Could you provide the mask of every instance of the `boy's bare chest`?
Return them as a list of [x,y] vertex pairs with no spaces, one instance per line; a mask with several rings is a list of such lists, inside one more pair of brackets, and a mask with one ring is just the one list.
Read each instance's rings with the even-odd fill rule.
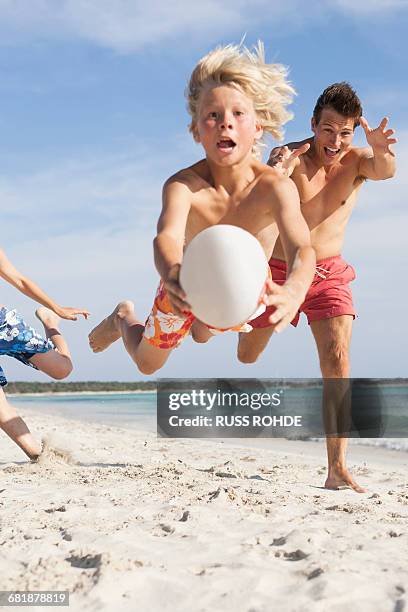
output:
[[191,210],[189,218],[189,223],[195,228],[195,233],[211,225],[218,224],[230,224],[239,226],[254,234],[262,229],[273,221],[270,210],[267,205],[258,199],[254,193],[238,197],[234,196],[224,197],[219,195],[213,190],[208,190],[197,195],[192,204]]

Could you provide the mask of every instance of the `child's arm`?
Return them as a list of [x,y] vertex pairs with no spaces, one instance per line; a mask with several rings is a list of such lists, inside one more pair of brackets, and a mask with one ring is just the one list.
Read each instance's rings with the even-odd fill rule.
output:
[[163,281],[175,314],[183,317],[183,311],[189,311],[190,305],[185,301],[186,296],[179,283],[179,275],[183,254],[183,250],[187,221],[191,206],[191,191],[185,183],[170,178],[163,187],[163,207],[158,222],[157,235],[154,241],[154,256],[156,267]]
[[281,177],[277,181],[275,177],[271,186],[271,193],[273,200],[274,215],[279,229],[279,235],[285,254],[288,272],[286,282],[281,286],[269,281],[267,289],[266,304],[275,306],[276,310],[269,319],[270,323],[276,325],[275,331],[280,332],[289,324],[296,314],[306,295],[314,276],[316,260],[315,252],[310,243],[310,231],[300,209],[299,195],[293,182],[285,177]]
[[62,318],[72,320],[77,320],[77,315],[83,315],[86,319],[89,315],[88,310],[60,306],[55,302],[32,281],[27,277],[22,275],[13,265],[8,259],[4,252],[0,250],[0,276],[9,283],[25,295],[44,306],[49,308]]

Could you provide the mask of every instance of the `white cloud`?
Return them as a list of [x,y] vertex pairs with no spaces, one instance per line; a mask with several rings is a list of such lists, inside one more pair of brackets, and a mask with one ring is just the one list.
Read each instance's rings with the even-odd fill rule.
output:
[[270,21],[274,27],[276,36],[279,30],[278,26],[284,20],[286,29],[299,26],[302,22],[324,18],[328,15],[339,12],[355,18],[361,15],[368,17],[374,13],[392,14],[395,10],[406,8],[405,0],[369,0],[356,2],[352,0],[323,0],[318,3],[304,3],[299,0],[288,0],[284,2],[272,2],[264,0],[225,0],[221,3],[216,0],[202,0],[196,3],[185,0],[175,0],[168,2],[157,0],[146,2],[139,0],[0,0],[0,39],[3,44],[14,44],[28,40],[39,40],[80,39],[123,53],[130,53],[161,41],[173,41],[182,42],[200,41],[233,35],[240,36],[253,25]]
[[184,0],[176,0],[170,3],[154,0],[147,3],[139,0],[50,0],[2,0],[0,4],[1,31],[7,42],[28,37],[40,39],[78,38],[125,53],[137,50],[158,40],[166,39],[170,36],[183,36],[187,39],[192,39],[198,35],[210,32],[221,34],[226,23],[231,28],[244,26],[243,14],[245,5],[244,1],[219,3],[215,0],[203,0],[198,5]]
[[373,13],[386,12],[407,8],[406,0],[334,0],[333,5],[346,12],[350,12],[356,14],[365,14],[369,15]]
[[[104,155],[91,154],[62,160],[23,174],[0,176],[0,196],[3,207],[7,209],[10,222],[20,227],[17,241],[35,241],[45,231],[59,236],[82,231],[86,228],[103,228],[104,233],[109,235],[135,225],[141,228],[153,225],[160,211],[162,185],[168,176],[194,160],[191,154],[192,146],[190,134],[185,134],[183,138],[172,138],[171,146],[160,136],[160,147],[154,138],[134,143],[125,153]],[[201,155],[196,147],[196,159]]]

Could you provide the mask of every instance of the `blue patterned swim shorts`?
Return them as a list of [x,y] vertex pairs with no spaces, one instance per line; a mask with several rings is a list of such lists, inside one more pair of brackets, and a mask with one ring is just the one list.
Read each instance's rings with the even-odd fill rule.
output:
[[[41,353],[45,353],[55,348],[53,342],[45,339],[31,327],[27,325],[21,316],[15,309],[11,310],[3,307],[0,310],[0,355],[7,355],[13,357],[28,366],[38,369],[34,364],[28,360],[35,355]],[[1,367],[0,368],[0,386],[7,386],[7,380]]]

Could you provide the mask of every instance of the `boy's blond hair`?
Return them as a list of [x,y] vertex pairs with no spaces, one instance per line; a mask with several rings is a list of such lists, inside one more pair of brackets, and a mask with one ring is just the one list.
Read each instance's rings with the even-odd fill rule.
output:
[[[253,51],[245,47],[231,44],[223,47],[218,47],[209,53],[200,60],[193,71],[186,92],[189,113],[192,118],[189,128],[192,133],[196,126],[199,105],[200,95],[205,85],[209,83],[234,87],[253,100],[254,108],[259,122],[265,132],[269,132],[276,140],[283,140],[283,134],[282,125],[294,116],[285,107],[292,102],[295,90],[287,79],[288,70],[281,64],[265,64],[264,44],[259,40]],[[260,157],[260,147],[256,140],[252,151]]]

